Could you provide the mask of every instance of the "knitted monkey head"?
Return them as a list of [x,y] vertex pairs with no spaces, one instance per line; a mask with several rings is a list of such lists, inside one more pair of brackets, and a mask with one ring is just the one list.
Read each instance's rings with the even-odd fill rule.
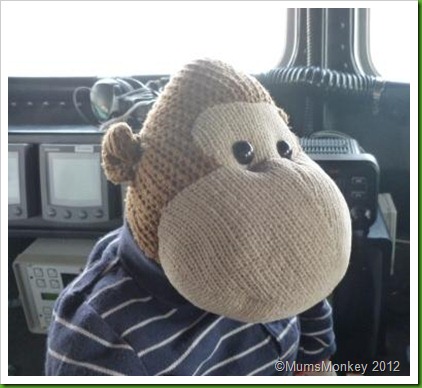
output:
[[109,128],[103,140],[103,166],[108,177],[113,183],[130,182],[126,199],[126,217],[135,240],[147,257],[158,262],[174,287],[187,299],[199,308],[245,322],[266,322],[295,315],[309,308],[329,295],[344,275],[348,264],[351,244],[351,226],[348,208],[342,195],[334,183],[317,164],[304,154],[294,134],[289,130],[285,113],[276,107],[269,95],[256,80],[219,61],[199,60],[188,65],[172,78],[150,112],[140,133],[135,135],[126,124],[116,124]]

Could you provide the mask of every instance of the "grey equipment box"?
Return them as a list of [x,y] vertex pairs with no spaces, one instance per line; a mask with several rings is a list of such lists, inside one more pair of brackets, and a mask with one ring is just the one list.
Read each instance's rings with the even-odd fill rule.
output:
[[31,332],[42,334],[46,333],[52,318],[53,306],[61,291],[70,283],[84,270],[87,259],[96,241],[87,239],[51,239],[44,238],[36,240],[24,251],[17,257],[13,264],[14,272],[28,327]]

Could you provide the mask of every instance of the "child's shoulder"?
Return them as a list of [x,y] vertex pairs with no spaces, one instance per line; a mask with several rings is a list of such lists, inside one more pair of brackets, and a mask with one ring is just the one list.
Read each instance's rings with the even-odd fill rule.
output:
[[91,309],[100,316],[119,300],[134,298],[147,297],[149,294],[138,286],[122,265],[118,252],[121,239],[121,229],[117,229],[103,237],[97,242],[88,258],[86,266],[84,270],[60,295],[56,303],[55,309],[56,313],[74,314],[85,309]]

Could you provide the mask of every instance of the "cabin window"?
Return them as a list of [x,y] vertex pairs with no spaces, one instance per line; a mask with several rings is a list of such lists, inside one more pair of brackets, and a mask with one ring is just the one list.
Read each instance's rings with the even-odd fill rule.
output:
[[369,42],[371,55],[373,64],[378,74],[383,78],[389,81],[404,82],[409,83],[412,76],[416,74],[418,62],[417,47],[413,43],[418,35],[418,8],[416,2],[401,2],[399,6],[396,2],[391,4],[383,3],[383,7],[374,7],[370,9],[369,20]]
[[6,30],[8,37],[5,55],[10,65],[8,75],[17,77],[22,76],[95,76],[171,74],[190,60],[202,57],[208,57],[221,59],[246,72],[253,74],[266,71],[280,63],[284,52],[287,27],[287,9],[282,2],[240,1],[218,2],[200,2],[146,1],[140,2],[11,2],[2,5],[7,14],[2,20],[2,32]]

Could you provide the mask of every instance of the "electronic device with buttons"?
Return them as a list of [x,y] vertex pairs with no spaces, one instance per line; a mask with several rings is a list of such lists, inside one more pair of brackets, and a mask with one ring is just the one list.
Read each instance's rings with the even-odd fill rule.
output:
[[39,210],[38,173],[38,167],[36,149],[33,145],[27,144],[8,144],[8,220],[19,220],[26,219],[37,214]]
[[61,291],[77,277],[83,270],[90,252],[95,244],[95,240],[83,239],[37,239],[24,251],[17,257],[13,264],[14,272],[28,327],[31,332],[41,334],[46,332],[51,321],[54,303]]
[[379,167],[374,155],[362,152],[357,140],[349,138],[301,138],[300,143],[303,149],[315,162],[319,164],[328,175],[334,180],[344,196],[350,210],[353,228],[356,230],[360,229],[367,230],[375,221],[377,213],[378,205]]
[[88,224],[105,222],[111,220],[120,214],[119,189],[108,182],[101,168],[101,146],[97,144],[41,144],[40,149],[40,168],[42,213],[43,219],[58,223],[77,223]]

